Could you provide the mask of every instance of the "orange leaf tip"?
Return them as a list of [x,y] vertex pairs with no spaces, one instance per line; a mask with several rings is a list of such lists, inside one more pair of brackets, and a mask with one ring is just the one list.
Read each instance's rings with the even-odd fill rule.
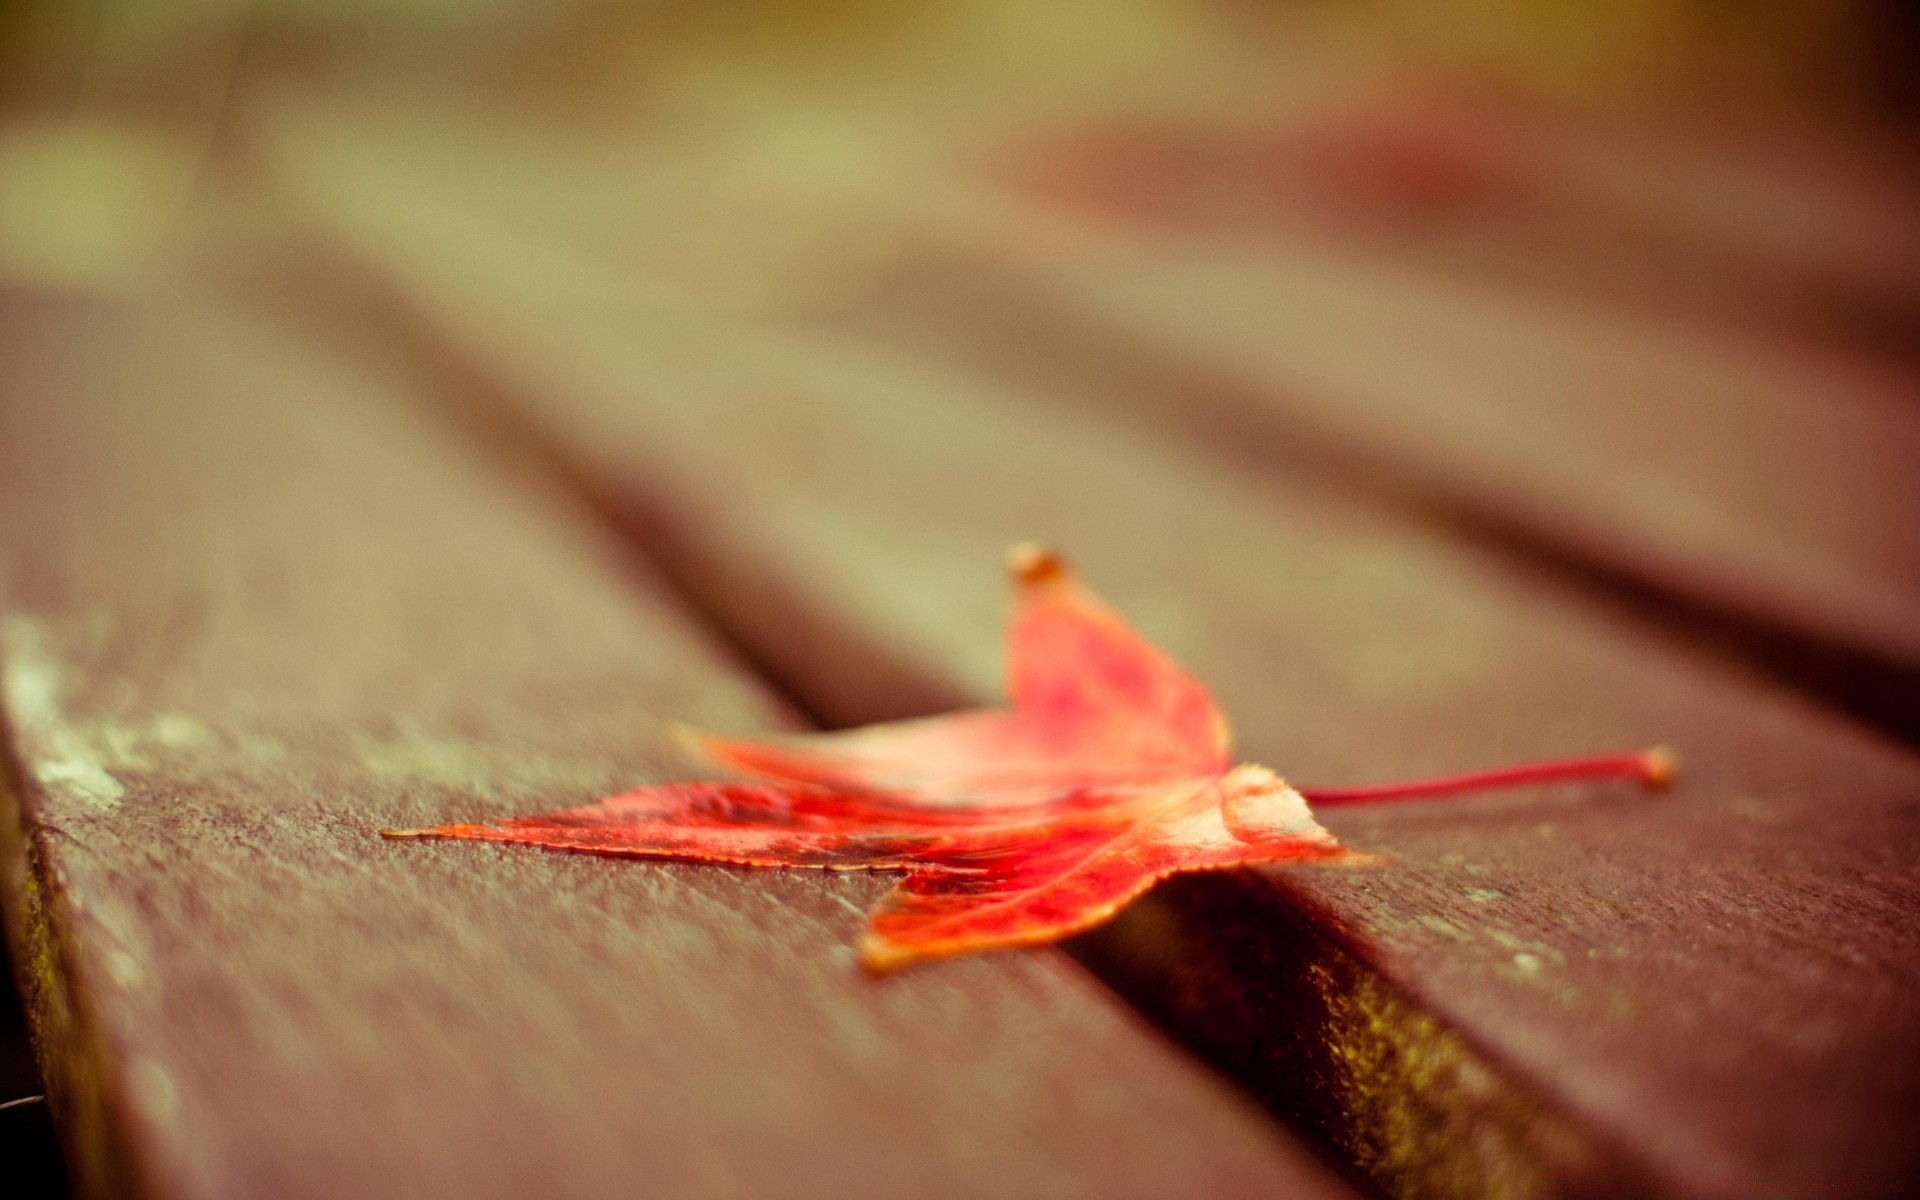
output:
[[1064,558],[1054,550],[1034,542],[1022,542],[1011,547],[1006,558],[1007,569],[1015,582],[1024,587],[1035,587],[1060,580],[1067,576],[1068,570]]

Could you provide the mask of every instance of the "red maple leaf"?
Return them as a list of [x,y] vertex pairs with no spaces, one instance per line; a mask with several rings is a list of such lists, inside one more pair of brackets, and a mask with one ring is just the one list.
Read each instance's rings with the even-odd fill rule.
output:
[[863,965],[882,972],[921,959],[1055,940],[1093,926],[1170,874],[1266,863],[1355,858],[1313,819],[1306,802],[1355,802],[1560,778],[1622,776],[1661,783],[1672,767],[1662,751],[1602,756],[1401,785],[1301,793],[1263,766],[1232,764],[1227,725],[1204,688],[1077,583],[1055,554],[1022,546],[1009,559],[1018,594],[1006,645],[1010,707],[757,742],[694,734],[697,744],[717,763],[770,782],[687,782],[639,788],[581,808],[497,822],[381,832],[391,837],[438,837],[532,844],[556,849],[773,867],[902,871],[905,878],[879,903],[859,944]]

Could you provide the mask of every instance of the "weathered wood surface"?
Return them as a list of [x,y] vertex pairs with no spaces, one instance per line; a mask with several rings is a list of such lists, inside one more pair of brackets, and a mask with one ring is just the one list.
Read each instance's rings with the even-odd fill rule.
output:
[[1920,933],[1911,915],[1920,897],[1920,765],[1850,724],[1719,668],[1534,576],[1353,504],[1154,445],[1118,426],[846,340],[719,319],[637,278],[465,220],[396,221],[397,206],[335,204],[328,217],[467,372],[461,383],[547,443],[725,628],[821,719],[845,725],[981,700],[996,693],[997,554],[1012,538],[1047,537],[1081,559],[1089,577],[1215,688],[1251,756],[1306,782],[1349,782],[1531,756],[1672,741],[1689,763],[1679,789],[1655,797],[1612,790],[1528,794],[1328,816],[1343,838],[1396,861],[1370,874],[1296,870],[1184,881],[1077,951],[1139,1002],[1398,1193],[1459,1195],[1600,1187],[1695,1194],[1830,1194],[1894,1189],[1920,1171],[1910,1127],[1920,1096]]
[[1920,696],[1920,547],[1908,533],[1920,500],[1920,377],[1894,360],[1843,352],[1808,339],[1691,324],[1428,271],[1327,237],[1252,241],[1146,238],[1065,257],[1053,250],[1008,269],[999,246],[1036,242],[1036,235],[1007,236],[1018,220],[986,238],[969,229],[928,260],[917,283],[870,306],[880,321],[924,350],[943,341],[990,363],[1021,355],[1067,380],[1092,363],[1135,362],[1156,384],[1118,388],[1098,400],[1105,409],[1133,411],[1278,470],[1316,462],[1391,488],[1423,506],[1718,623],[1751,653],[1911,737]]
[[75,1172],[89,1194],[192,1198],[260,1196],[1340,1195],[1346,1192],[1232,1088],[1161,1040],[1058,952],[961,961],[878,982],[859,973],[847,946],[883,878],[761,872],[378,840],[378,827],[546,809],[687,771],[659,736],[662,715],[742,730],[789,719],[658,583],[572,511],[544,500],[362,377],[230,319],[11,293],[0,314],[0,604],[11,795],[5,868],[23,979]]

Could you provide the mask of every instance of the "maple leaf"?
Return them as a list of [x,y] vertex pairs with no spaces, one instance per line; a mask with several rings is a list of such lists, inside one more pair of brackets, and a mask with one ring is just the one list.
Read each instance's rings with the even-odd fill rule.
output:
[[1227,726],[1205,689],[1076,582],[1057,554],[1021,546],[1009,557],[1018,595],[1007,636],[1008,707],[825,733],[750,741],[696,734],[690,737],[713,761],[765,782],[691,782],[642,787],[581,808],[496,822],[381,832],[387,836],[485,840],[606,854],[688,859],[760,867],[901,871],[905,876],[874,910],[858,945],[862,964],[879,972],[924,959],[1056,940],[1100,923],[1159,881],[1175,873],[1294,861],[1356,859],[1314,820],[1306,802],[1355,802],[1553,779],[1628,776],[1661,783],[1671,767],[1662,751],[1612,755],[1413,783],[1301,794],[1264,766],[1232,764]]

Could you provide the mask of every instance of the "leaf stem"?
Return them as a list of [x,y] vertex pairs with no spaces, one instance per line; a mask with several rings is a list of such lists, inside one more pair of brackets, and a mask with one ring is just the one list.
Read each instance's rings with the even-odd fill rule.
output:
[[1576,780],[1623,778],[1636,780],[1649,787],[1663,787],[1670,781],[1677,765],[1673,752],[1664,746],[1647,750],[1540,762],[1482,771],[1395,783],[1342,788],[1297,789],[1310,804],[1357,804],[1446,795],[1477,790]]

